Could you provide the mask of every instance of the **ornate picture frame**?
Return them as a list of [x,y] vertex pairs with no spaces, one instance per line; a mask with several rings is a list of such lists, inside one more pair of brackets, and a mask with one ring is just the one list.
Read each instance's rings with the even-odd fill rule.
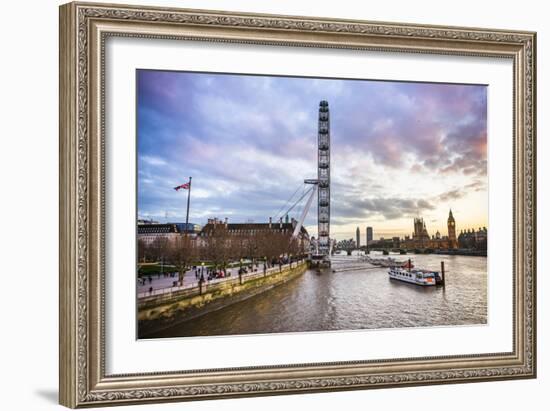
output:
[[[536,33],[529,32],[373,22],[194,10],[84,3],[70,3],[60,7],[60,403],[71,408],[122,404],[283,394],[514,379],[536,378]],[[127,37],[148,39],[195,40],[214,42],[385,51],[460,56],[497,57],[513,61],[513,157],[513,242],[513,351],[486,354],[263,366],[132,374],[108,375],[105,369],[105,221],[105,187],[105,41],[111,37]]]

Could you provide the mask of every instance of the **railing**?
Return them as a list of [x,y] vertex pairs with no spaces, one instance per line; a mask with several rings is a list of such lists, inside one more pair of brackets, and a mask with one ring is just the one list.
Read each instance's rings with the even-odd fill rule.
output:
[[[280,267],[277,265],[266,269],[265,274],[263,268],[248,273],[244,273],[240,275],[233,275],[226,277],[209,280],[205,280],[203,284],[205,286],[229,282],[239,282],[241,277],[243,282],[277,273],[288,268],[294,268],[303,263],[304,259],[287,264],[281,265]],[[142,292],[137,294],[138,299],[179,292],[187,290],[199,289],[199,282],[195,281],[184,285],[160,288]]]
[[151,291],[147,291],[138,293],[138,299],[146,297],[154,296],[169,293],[181,291],[189,289],[198,288],[198,282],[194,282],[187,284],[181,286],[169,287],[154,289]]

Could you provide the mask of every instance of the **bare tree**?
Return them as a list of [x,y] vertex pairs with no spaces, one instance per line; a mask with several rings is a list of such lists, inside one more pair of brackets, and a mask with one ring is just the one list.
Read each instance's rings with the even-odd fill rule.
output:
[[168,248],[168,257],[171,263],[174,264],[178,272],[179,285],[183,285],[184,276],[186,272],[192,264],[197,258],[197,248],[194,240],[190,236],[182,235],[177,237],[174,241],[170,242],[170,246]]
[[202,254],[203,258],[207,260],[213,264],[214,268],[221,268],[225,269],[231,257],[232,252],[231,243],[227,230],[224,225],[220,224],[218,225],[214,225],[206,234],[205,243],[203,247]]
[[259,257],[268,261],[271,261],[272,258],[271,251],[272,246],[271,241],[272,236],[270,230],[264,230],[259,232],[256,237],[257,253]]
[[237,261],[245,257],[246,253],[247,241],[247,237],[242,234],[234,234],[229,240],[229,256],[232,261]]
[[226,268],[229,262],[239,261],[244,258],[252,259],[253,264],[264,260],[270,265],[292,256],[298,256],[304,253],[302,240],[292,238],[291,233],[268,229],[244,229],[230,234],[225,224],[211,224],[204,230],[203,239],[197,252],[202,260],[210,262],[216,268]]
[[150,248],[148,243],[143,239],[138,239],[137,245],[138,261],[145,262],[147,261],[150,253]]
[[259,249],[258,239],[259,235],[257,232],[255,232],[250,234],[247,238],[246,245],[246,257],[250,259],[251,260],[253,265],[255,264],[255,260],[259,257],[258,253]]
[[301,243],[299,239],[295,238],[290,238],[289,240],[289,244],[287,249],[287,253],[295,257],[301,254]]
[[167,238],[163,236],[159,236],[152,241],[148,247],[149,252],[152,260],[156,261],[160,261],[164,259],[167,255],[168,251],[169,242]]

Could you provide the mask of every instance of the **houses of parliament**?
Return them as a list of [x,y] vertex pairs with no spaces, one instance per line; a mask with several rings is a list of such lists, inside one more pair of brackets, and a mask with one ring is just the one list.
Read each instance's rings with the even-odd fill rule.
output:
[[450,210],[447,222],[447,226],[448,232],[446,236],[442,236],[438,230],[433,236],[429,235],[423,218],[414,218],[414,230],[411,236],[406,236],[400,243],[400,248],[407,250],[422,249],[456,249],[459,247],[456,232],[456,225],[452,210]]
[[[372,249],[386,249],[390,248],[394,250],[412,251],[416,252],[421,251],[423,252],[428,250],[437,251],[455,250],[452,252],[466,252],[464,251],[484,253],[487,249],[487,228],[471,229],[463,230],[457,235],[456,223],[451,209],[447,220],[447,235],[442,235],[438,230],[433,236],[429,234],[424,221],[422,217],[414,218],[413,231],[411,235],[407,235],[403,238],[398,237],[394,237],[390,239],[371,240],[367,239],[367,246]],[[340,248],[349,248],[349,242],[354,243],[350,246],[355,248],[355,244],[352,239],[339,242]]]

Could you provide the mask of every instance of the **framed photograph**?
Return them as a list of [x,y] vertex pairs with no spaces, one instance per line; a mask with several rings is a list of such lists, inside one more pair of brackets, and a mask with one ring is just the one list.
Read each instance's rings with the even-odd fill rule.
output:
[[526,32],[100,4],[70,3],[60,7],[60,403],[76,407],[298,393],[527,378],[536,377],[536,249],[535,168],[536,34]]

